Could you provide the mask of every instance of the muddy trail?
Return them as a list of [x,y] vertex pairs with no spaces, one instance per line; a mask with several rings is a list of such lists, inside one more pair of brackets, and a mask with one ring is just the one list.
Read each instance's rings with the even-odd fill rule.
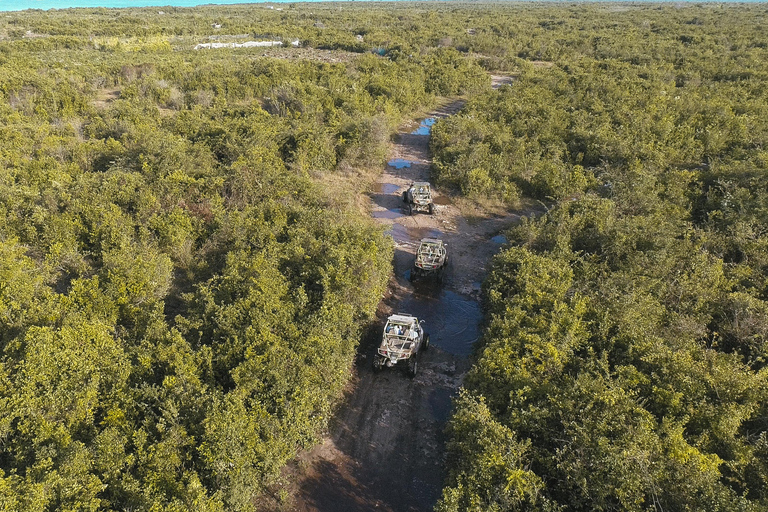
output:
[[[330,433],[321,445],[301,456],[295,464],[298,477],[288,509],[300,511],[430,511],[440,496],[445,476],[443,431],[450,414],[451,398],[457,391],[469,366],[469,355],[478,336],[481,311],[479,302],[480,286],[491,258],[505,241],[499,233],[520,217],[516,213],[492,218],[480,212],[469,221],[438,188],[433,194],[436,210],[434,215],[423,213],[405,214],[402,193],[412,181],[428,181],[430,168],[429,141],[430,126],[437,119],[457,112],[463,103],[455,101],[432,113],[423,121],[403,128],[394,145],[390,161],[380,178],[377,189],[371,196],[373,217],[386,226],[395,243],[394,271],[387,294],[379,308],[379,322],[362,341],[355,365],[355,373],[349,393],[331,425]],[[386,316],[399,312],[411,314],[425,321],[424,326],[431,339],[430,349],[420,354],[418,374],[411,380],[402,368],[387,368],[374,375],[372,360]],[[411,284],[409,276],[419,242],[422,237],[438,237],[448,244],[449,265],[442,285],[422,279]]]

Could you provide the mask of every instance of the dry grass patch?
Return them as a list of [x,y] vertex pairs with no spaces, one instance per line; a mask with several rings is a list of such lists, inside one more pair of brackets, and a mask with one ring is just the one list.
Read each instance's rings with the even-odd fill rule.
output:
[[100,109],[103,109],[108,107],[110,103],[111,103],[118,99],[120,95],[120,89],[116,87],[114,88],[107,88],[101,89],[97,91],[96,97],[93,102],[94,106]]

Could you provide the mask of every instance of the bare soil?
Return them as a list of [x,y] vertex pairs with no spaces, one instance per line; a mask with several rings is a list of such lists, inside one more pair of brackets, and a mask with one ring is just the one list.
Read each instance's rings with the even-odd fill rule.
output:
[[516,77],[515,75],[499,75],[493,74],[495,75],[491,75],[492,87],[497,88],[503,85],[511,85],[514,81]]
[[106,88],[98,90],[96,97],[93,102],[96,107],[100,109],[106,108],[113,102],[119,98],[120,92],[119,88],[113,87],[115,88]]
[[311,48],[297,47],[265,47],[263,48],[258,48],[258,56],[261,57],[275,58],[289,60],[307,60],[331,63],[337,63],[350,62],[357,58],[362,54],[340,50],[327,50]]
[[[469,357],[479,334],[480,311],[479,290],[488,264],[503,242],[497,235],[517,219],[522,212],[493,215],[479,210],[473,212],[469,221],[449,195],[438,189],[433,192],[437,209],[434,215],[423,213],[405,214],[402,193],[412,181],[428,181],[431,162],[428,145],[429,136],[413,133],[420,123],[403,127],[392,148],[391,155],[401,169],[389,164],[381,175],[376,190],[371,194],[372,216],[388,228],[395,243],[394,271],[387,294],[379,307],[379,324],[373,327],[361,342],[348,395],[332,423],[330,432],[318,447],[301,455],[293,465],[289,495],[277,509],[301,511],[424,511],[432,509],[440,496],[445,477],[443,431],[450,414],[452,396],[457,392],[470,365]],[[373,374],[372,360],[386,316],[397,312],[410,313],[425,321],[425,329],[432,339],[430,349],[419,355],[419,369],[415,379],[408,378],[404,368],[389,368]],[[422,280],[412,283],[408,279],[420,238],[429,236],[439,238],[448,244],[449,266],[443,284]],[[428,118],[444,117],[458,111],[464,103],[456,100],[429,114]]]

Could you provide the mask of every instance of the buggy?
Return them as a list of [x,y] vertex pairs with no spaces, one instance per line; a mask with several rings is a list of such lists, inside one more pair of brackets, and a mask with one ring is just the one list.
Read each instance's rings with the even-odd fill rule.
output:
[[406,205],[406,210],[410,216],[415,211],[425,211],[430,214],[434,214],[434,204],[432,200],[430,183],[426,182],[413,182],[406,191],[403,192],[403,200]]
[[429,335],[425,333],[419,320],[413,316],[400,313],[389,317],[385,325],[381,343],[374,356],[373,363],[374,371],[378,371],[385,367],[392,367],[400,363],[406,363],[409,376],[414,377],[417,371],[417,356],[420,351],[429,349]]
[[442,240],[431,238],[423,238],[420,242],[413,268],[410,274],[410,280],[413,281],[420,277],[435,277],[441,281],[448,261],[446,247]]

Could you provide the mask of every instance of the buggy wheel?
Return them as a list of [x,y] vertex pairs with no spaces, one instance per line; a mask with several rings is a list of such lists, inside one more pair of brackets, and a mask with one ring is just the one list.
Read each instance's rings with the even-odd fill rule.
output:
[[417,373],[418,367],[418,363],[415,355],[416,354],[412,355],[408,361],[408,373],[411,378],[415,377]]
[[424,337],[424,341],[422,346],[422,350],[426,352],[429,348],[430,342],[430,338],[429,334],[425,334]]
[[416,272],[415,268],[411,270],[408,278],[410,282],[414,282],[416,278]]
[[379,372],[382,368],[383,366],[383,362],[381,357],[377,354],[375,356],[374,354],[373,365],[373,369],[375,373]]
[[407,207],[407,211],[408,215],[412,216],[413,214],[413,206],[410,204],[408,204]]
[[402,198],[404,203],[407,203],[407,192],[404,191],[402,194]]
[[428,212],[430,215],[434,214],[434,205],[433,203],[429,203],[428,206]]

